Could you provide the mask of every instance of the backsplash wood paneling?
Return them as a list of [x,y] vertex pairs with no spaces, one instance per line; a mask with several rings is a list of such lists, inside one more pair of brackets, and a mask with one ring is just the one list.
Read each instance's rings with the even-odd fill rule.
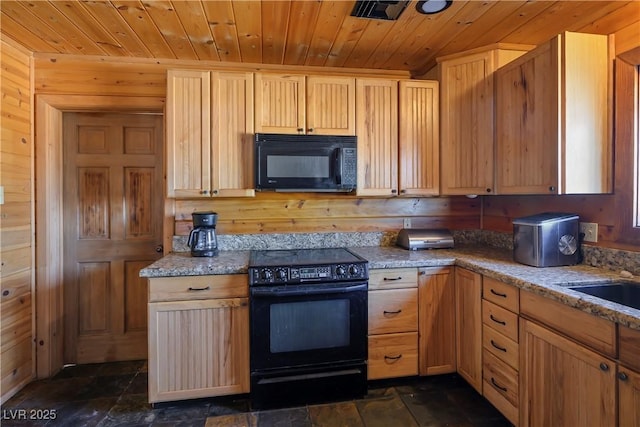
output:
[[33,151],[32,128],[33,106],[31,100],[31,55],[2,40],[0,46],[2,53],[0,60],[2,71],[0,80],[2,120],[2,140],[0,144],[0,181],[4,189],[4,204],[0,205],[0,256],[2,260],[0,325],[2,338],[0,357],[2,364],[0,389],[2,393],[0,401],[4,402],[33,378],[34,372],[34,334],[32,316],[34,311],[33,284],[33,168],[32,161]]
[[175,200],[175,235],[187,235],[192,226],[191,213],[195,211],[212,210],[218,213],[218,231],[222,234],[239,234],[263,232],[326,232],[349,231],[396,231],[403,228],[403,218],[411,218],[413,228],[427,228],[476,229],[480,227],[480,206],[479,199],[469,199],[465,197],[425,198],[362,198],[346,195],[333,195],[302,193],[276,193],[265,192],[257,194],[255,198],[196,200]]

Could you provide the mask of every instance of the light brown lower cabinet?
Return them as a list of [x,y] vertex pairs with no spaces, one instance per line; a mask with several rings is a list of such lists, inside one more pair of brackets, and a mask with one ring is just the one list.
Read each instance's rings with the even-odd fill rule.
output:
[[640,373],[627,368],[623,366],[619,366],[618,375],[618,392],[619,400],[618,404],[619,414],[619,427],[640,427]]
[[456,318],[455,313],[455,288],[453,267],[432,267],[428,268],[419,268],[418,275],[419,341],[419,375],[433,375],[456,372],[456,356],[455,333]]
[[568,339],[553,331],[528,320],[521,320],[520,339],[521,352],[520,367],[520,426],[529,426],[615,426],[617,421],[616,416],[616,362],[577,343]]
[[[244,393],[249,392],[249,320],[246,275],[204,276],[178,278],[164,278],[150,279],[149,330],[148,386],[150,403]],[[229,297],[202,299],[212,294]]]
[[483,351],[482,340],[482,313],[481,308],[482,278],[480,274],[462,268],[456,267],[455,274],[456,322],[457,372],[477,391],[482,395],[482,355]]

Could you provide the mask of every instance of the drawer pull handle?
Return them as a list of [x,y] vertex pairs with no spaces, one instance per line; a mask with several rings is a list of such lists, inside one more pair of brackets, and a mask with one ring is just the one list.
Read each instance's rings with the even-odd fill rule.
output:
[[491,383],[497,388],[503,391],[503,392],[507,392],[507,388],[505,387],[503,387],[498,384],[497,383],[493,377],[491,377]]
[[628,376],[625,372],[621,372],[618,374],[618,378],[622,381],[626,381],[628,380]]
[[490,341],[492,346],[497,349],[504,352],[507,352],[507,349],[502,347],[498,345],[492,340]]
[[205,291],[210,290],[210,286],[205,286],[207,287],[199,288],[189,287],[188,290],[191,291]]
[[402,277],[398,276],[400,277],[394,278],[388,278],[386,277],[382,280],[387,281],[393,281],[402,280]]
[[396,311],[388,311],[384,310],[383,313],[384,315],[397,314],[401,313],[403,311],[400,309]]
[[506,325],[506,323],[505,321],[501,321],[497,319],[491,314],[490,317],[491,320],[495,322],[504,326]]
[[490,288],[490,292],[495,295],[501,297],[506,298],[507,296],[506,294],[497,292],[492,288],[491,290]]
[[396,356],[388,356],[386,355],[384,356],[385,360],[398,360],[402,358],[402,354],[400,354]]
[[602,362],[600,364],[600,369],[605,372],[609,370],[609,366],[606,363]]

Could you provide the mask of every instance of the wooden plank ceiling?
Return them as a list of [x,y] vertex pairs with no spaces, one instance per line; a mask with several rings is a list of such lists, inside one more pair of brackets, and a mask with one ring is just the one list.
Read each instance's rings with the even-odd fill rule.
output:
[[0,5],[0,31],[33,52],[211,61],[405,70],[419,76],[434,66],[437,57],[498,42],[538,45],[564,30],[605,34],[613,33],[640,21],[640,1],[454,1],[450,8],[439,14],[423,15],[417,12],[412,0],[397,21],[365,19],[350,16],[355,1],[283,1],[219,0],[213,1],[137,1],[133,0],[89,1],[21,1],[1,0]]

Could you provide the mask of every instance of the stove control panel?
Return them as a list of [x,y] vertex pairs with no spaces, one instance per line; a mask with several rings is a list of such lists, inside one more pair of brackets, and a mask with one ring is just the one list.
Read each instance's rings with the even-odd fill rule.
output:
[[292,284],[310,282],[332,282],[349,280],[368,279],[367,263],[361,264],[346,264],[315,266],[275,267],[253,267],[249,269],[250,285],[286,284]]

